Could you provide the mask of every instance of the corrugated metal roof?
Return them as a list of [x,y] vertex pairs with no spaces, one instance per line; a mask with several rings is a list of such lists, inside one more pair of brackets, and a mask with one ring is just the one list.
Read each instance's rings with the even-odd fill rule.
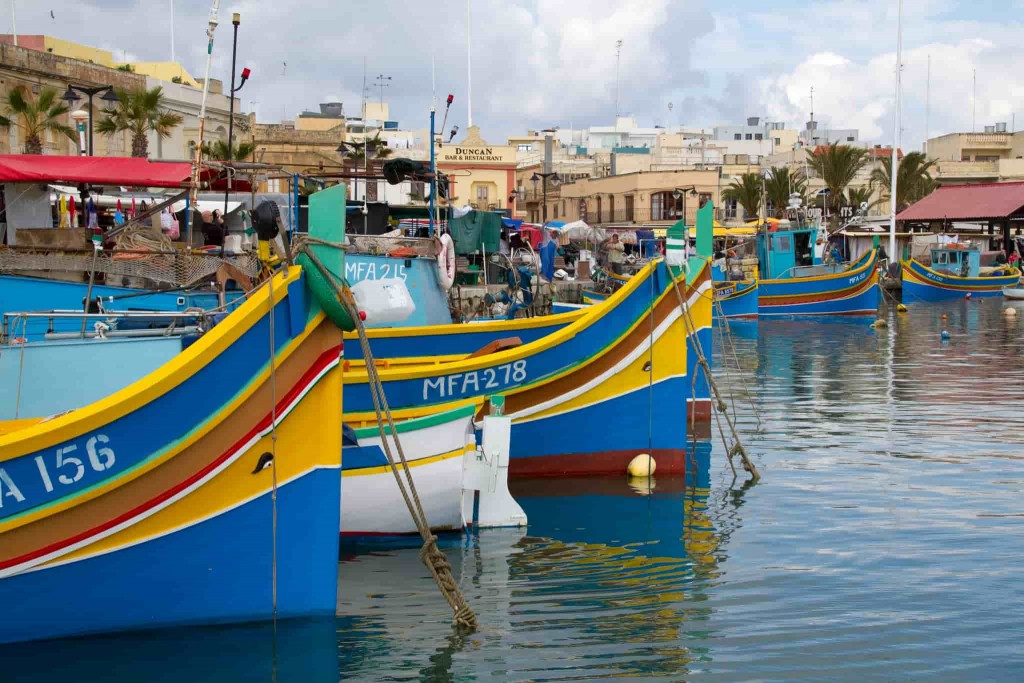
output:
[[897,215],[897,220],[925,221],[1005,219],[1021,212],[1024,207],[1024,182],[951,185],[941,186],[931,194],[912,205]]

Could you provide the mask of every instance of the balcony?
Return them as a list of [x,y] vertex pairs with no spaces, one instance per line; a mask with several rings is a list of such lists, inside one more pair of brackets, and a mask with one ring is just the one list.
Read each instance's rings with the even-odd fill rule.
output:
[[962,148],[967,149],[1010,149],[1012,142],[1011,134],[1005,133],[971,133],[963,135]]

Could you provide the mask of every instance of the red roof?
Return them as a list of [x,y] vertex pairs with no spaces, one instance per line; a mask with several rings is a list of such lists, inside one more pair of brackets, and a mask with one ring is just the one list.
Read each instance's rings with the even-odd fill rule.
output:
[[950,185],[940,186],[931,194],[917,202],[898,214],[896,218],[901,221],[983,220],[996,219],[1006,219],[1012,217],[1024,217],[1024,182]]
[[[151,161],[141,158],[31,155],[0,155],[0,182],[81,183],[142,187],[184,188],[188,185],[193,165],[186,162],[173,162]],[[203,179],[208,180],[215,173],[204,169]]]

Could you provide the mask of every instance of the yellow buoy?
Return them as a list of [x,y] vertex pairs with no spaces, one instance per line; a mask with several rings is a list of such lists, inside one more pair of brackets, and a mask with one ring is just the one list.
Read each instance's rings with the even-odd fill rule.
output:
[[906,306],[902,303],[897,305],[897,311],[900,312],[905,312],[908,310]]
[[1012,307],[1007,307],[1004,311],[1004,315],[1007,317],[1017,317],[1017,310]]
[[627,468],[628,474],[633,477],[646,477],[654,474],[656,467],[656,463],[653,457],[648,454],[644,453],[636,456],[631,460]]
[[876,328],[885,328],[889,325],[886,320],[882,318],[878,318],[875,322],[871,324],[871,327]]

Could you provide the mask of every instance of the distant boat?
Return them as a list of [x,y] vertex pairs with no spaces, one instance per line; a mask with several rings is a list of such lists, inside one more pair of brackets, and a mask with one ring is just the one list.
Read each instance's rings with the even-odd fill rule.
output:
[[1003,293],[1006,298],[1016,300],[1024,300],[1024,288],[1014,288],[1010,287],[1003,290]]
[[968,294],[972,296],[999,296],[1004,294],[1004,289],[1016,287],[1022,273],[1016,268],[1008,266],[985,268],[980,267],[980,250],[976,245],[960,244],[947,244],[930,249],[931,265],[927,266],[915,259],[902,261],[903,298],[905,303],[916,301],[932,301],[963,297]]
[[758,251],[762,270],[768,277],[761,280],[758,296],[758,316],[790,316],[876,313],[879,296],[877,265],[877,251],[872,249],[850,263],[825,263],[816,245],[820,227],[799,224],[794,228],[787,228],[780,224],[780,229],[764,231],[758,235]]

